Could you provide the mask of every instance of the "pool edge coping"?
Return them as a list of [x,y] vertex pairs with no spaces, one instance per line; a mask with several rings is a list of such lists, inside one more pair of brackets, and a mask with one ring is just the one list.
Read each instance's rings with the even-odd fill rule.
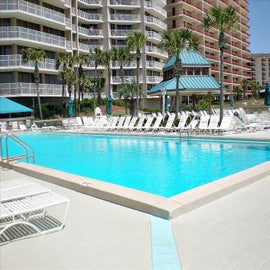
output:
[[97,180],[68,173],[28,163],[17,163],[7,164],[0,161],[0,166],[11,169],[20,173],[67,188],[107,201],[114,203],[143,212],[169,220],[193,210],[203,205],[220,198],[260,180],[264,177],[270,174],[270,161],[265,162],[256,166],[201,186],[172,197],[168,198],[129,188]]

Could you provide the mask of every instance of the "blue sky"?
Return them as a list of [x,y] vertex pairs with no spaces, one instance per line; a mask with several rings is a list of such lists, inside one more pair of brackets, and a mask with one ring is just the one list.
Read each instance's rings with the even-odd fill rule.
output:
[[250,20],[249,24],[250,28],[249,34],[250,32],[250,49],[251,53],[270,53],[270,36],[269,32],[270,24],[270,0],[248,0],[249,4],[249,16]]

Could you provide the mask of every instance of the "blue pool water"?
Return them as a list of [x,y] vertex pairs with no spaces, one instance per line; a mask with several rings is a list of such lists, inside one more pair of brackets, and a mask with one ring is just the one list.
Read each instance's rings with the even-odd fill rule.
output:
[[[169,197],[191,189],[270,160],[270,143],[264,143],[217,140],[201,140],[197,139],[187,141],[176,138],[146,137],[105,135],[106,136],[90,135],[66,134],[31,134],[19,136],[34,149],[36,157],[36,164],[75,174],[113,183],[162,196]],[[13,152],[19,151],[16,147],[11,147]]]

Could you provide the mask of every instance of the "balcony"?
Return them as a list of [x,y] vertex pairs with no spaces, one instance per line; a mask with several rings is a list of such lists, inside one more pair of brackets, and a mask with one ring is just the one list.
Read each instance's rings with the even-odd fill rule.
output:
[[120,29],[116,30],[111,30],[111,36],[114,37],[128,37],[126,36],[131,35],[135,32],[132,30],[123,29]]
[[[36,89],[36,84],[34,83],[26,83],[21,82],[17,83],[8,83],[0,84],[0,96],[10,97],[13,96],[13,97],[18,96],[36,97],[37,94]],[[49,97],[47,96],[56,97],[61,97],[62,95],[62,85],[52,84],[39,84],[39,88],[40,96],[43,97]],[[66,88],[65,96],[69,96]]]
[[[127,62],[123,63],[123,68],[126,69],[124,68],[128,69],[132,69],[136,68],[136,61],[129,61],[131,62]],[[119,61],[116,61],[112,62],[111,68],[114,69],[116,68],[120,68],[120,63]]]
[[153,70],[161,71],[164,65],[164,63],[156,61],[146,61],[146,68]]
[[154,1],[145,1],[145,7],[146,11],[156,17],[163,17],[163,19],[166,19],[167,17],[167,12],[162,8],[158,5],[157,5],[152,2],[156,2]]
[[146,25],[156,30],[156,31],[165,30],[167,29],[167,24],[156,18],[151,16],[146,16],[146,22],[145,20]]
[[145,51],[146,49],[146,53],[152,56],[160,58],[164,58],[164,59],[168,58],[168,53],[157,48],[158,47],[150,46],[146,46]]
[[162,38],[163,37],[159,34],[153,31],[147,31],[146,34],[146,36],[149,41],[156,42],[161,42]]
[[[80,19],[86,22],[102,22],[102,17],[101,13],[90,13],[79,10],[78,11],[78,15],[79,19]],[[73,10],[73,11],[75,15],[74,8]]]
[[[90,38],[91,37],[92,39],[96,38],[100,39],[98,38],[103,38],[103,35],[102,30],[96,29],[86,28],[78,26],[78,33],[86,38]],[[73,32],[76,32],[76,27],[74,24],[72,27]]]
[[[18,54],[14,54],[16,55],[0,55],[0,70],[8,70],[19,69],[21,68],[25,70],[25,69],[29,69],[34,70],[34,66],[35,67],[33,62],[25,63],[23,63],[22,59],[22,55]],[[54,71],[56,71],[56,62],[54,59],[50,59],[46,58],[45,61],[40,62],[39,65],[39,70]]]
[[29,45],[33,46],[34,44],[40,46],[41,48],[48,49],[54,47],[52,48],[57,48],[63,50],[70,49],[70,44],[68,43],[67,42],[65,38],[55,35],[22,27],[16,26],[9,26],[5,27],[0,27],[0,37],[1,43],[2,45],[7,44],[13,44],[15,43],[24,46],[29,46]]
[[[90,45],[92,44],[88,45],[90,44],[79,43],[79,51],[86,53],[88,53],[94,51],[95,48],[100,49],[102,49],[102,46],[100,45]],[[76,49],[77,47],[76,42],[73,42],[73,49]]]
[[81,4],[86,7],[102,7],[102,0],[78,0],[78,4],[80,7],[80,3]]
[[11,13],[14,12],[14,17],[23,19],[27,17],[28,22],[29,20],[30,22],[33,17],[32,21],[36,22],[36,23],[40,21],[44,24],[44,20],[45,20],[49,23],[48,24],[55,27],[55,23],[57,23],[57,25],[62,24],[62,26],[66,26],[66,19],[64,14],[35,4],[21,0],[1,0],[0,5],[0,14],[4,14],[7,10],[8,12],[8,17],[12,17]]
[[110,14],[110,20],[114,22],[115,23],[119,23],[124,22],[125,24],[129,23],[130,24],[139,23],[141,22],[141,18],[140,15],[124,14]]
[[122,9],[126,10],[129,9],[139,8],[140,6],[140,1],[138,0],[110,0],[110,1],[109,5],[113,8]]

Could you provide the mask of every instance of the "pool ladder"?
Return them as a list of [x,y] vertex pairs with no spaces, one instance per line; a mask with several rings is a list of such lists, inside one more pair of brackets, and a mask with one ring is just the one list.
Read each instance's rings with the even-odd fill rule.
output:
[[[35,159],[34,150],[27,144],[14,134],[5,134],[0,136],[0,145],[1,161],[2,163],[6,163],[8,164],[13,161],[14,162],[19,161],[17,160],[25,159],[28,164],[31,158],[32,159],[32,163],[35,163]],[[22,154],[11,156],[9,154],[9,141],[13,141],[14,142],[24,150],[24,153]],[[5,146],[5,156],[4,154],[3,147]],[[4,143],[3,141],[4,139]]]

